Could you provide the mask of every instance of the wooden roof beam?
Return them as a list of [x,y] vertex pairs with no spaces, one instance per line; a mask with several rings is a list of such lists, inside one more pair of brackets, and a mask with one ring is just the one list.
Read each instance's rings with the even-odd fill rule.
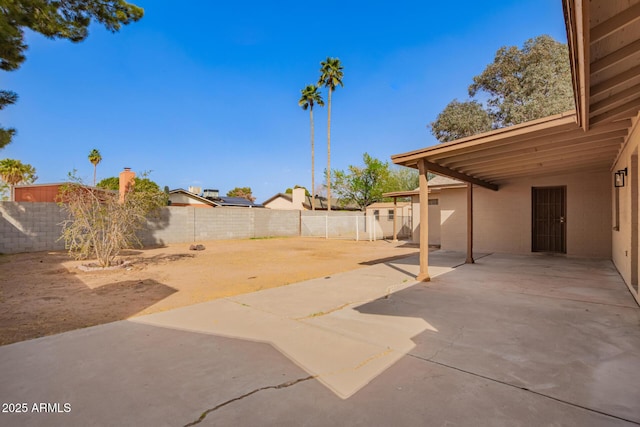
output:
[[517,177],[526,177],[533,173],[539,172],[553,174],[570,174],[589,168],[594,168],[602,170],[608,170],[609,165],[601,160],[592,160],[590,161],[585,161],[570,168],[569,169],[565,163],[547,164],[536,164],[526,168],[521,168],[520,170],[495,173],[491,175],[491,179],[497,181],[502,181],[506,179]]
[[609,68],[619,63],[624,61],[633,55],[640,51],[640,39],[639,39],[595,61],[591,65],[591,73],[594,74]]
[[501,158],[506,158],[516,156],[523,154],[532,154],[551,149],[560,149],[566,146],[581,146],[585,144],[597,143],[613,139],[622,138],[628,135],[628,128],[622,128],[622,129],[610,127],[612,130],[588,135],[581,131],[566,139],[544,139],[543,142],[539,139],[504,147],[491,148],[480,153],[476,152],[450,156],[445,160],[441,159],[438,163],[451,168],[456,168],[459,163],[481,163],[492,160],[497,156]]
[[601,101],[595,103],[591,105],[591,116],[596,115],[604,110],[609,109],[615,105],[629,100],[640,96],[640,83],[639,83],[618,93],[614,95],[609,96]]
[[435,158],[434,156],[446,157],[446,153],[459,151],[463,149],[470,151],[474,149],[479,150],[486,149],[490,143],[501,141],[511,144],[512,138],[521,136],[528,139],[532,132],[538,131],[537,136],[564,132],[576,129],[575,112],[572,111],[541,119],[536,120],[470,137],[463,138],[458,140],[440,144],[414,151],[391,156],[393,163],[410,166],[417,164],[417,160],[428,156],[431,161]]
[[626,9],[591,29],[591,44],[601,40],[610,35],[618,31],[624,27],[640,19],[640,3],[636,3],[636,4]]
[[[530,158],[534,156],[549,154],[560,154],[566,151],[577,153],[599,147],[615,145],[623,142],[626,135],[626,131],[617,131],[612,134],[595,139],[584,138],[567,144],[558,144],[552,143],[534,147],[524,148],[507,152],[500,152],[499,161],[503,161],[507,160],[511,161],[520,158]],[[496,155],[489,155],[466,160],[460,159],[453,157],[451,162],[442,163],[444,166],[456,169],[466,167],[492,163],[496,161]]]
[[549,164],[561,162],[570,167],[572,163],[593,158],[601,160],[610,156],[612,161],[618,151],[618,146],[623,143],[621,139],[618,144],[614,144],[592,148],[588,150],[567,150],[562,153],[549,153],[542,156],[528,157],[524,157],[518,161],[512,159],[508,162],[498,161],[477,167],[478,166],[461,166],[457,169],[463,173],[470,175],[472,174],[478,176],[483,175],[490,176],[495,172],[507,170],[512,170],[516,171],[533,164]]
[[497,185],[451,169],[442,166],[438,164],[423,160],[425,167],[430,171],[456,179],[473,184],[495,191],[498,191],[499,187]]
[[595,116],[591,118],[592,123],[596,124],[601,122],[608,121],[612,121],[618,119],[624,119],[636,116],[640,107],[640,98],[636,98],[620,106],[609,110],[601,114]]
[[494,176],[495,181],[499,183],[504,183],[512,179],[528,178],[532,177],[543,176],[558,175],[568,173],[578,173],[588,171],[608,171],[608,167],[604,166],[600,163],[597,164],[591,163],[572,168],[570,171],[566,171],[566,168],[557,167],[553,168],[539,168],[539,170],[531,170],[514,173],[505,174],[501,176]]
[[607,79],[601,83],[596,84],[591,87],[591,96],[594,97],[607,94],[611,91],[615,89],[619,86],[627,84],[630,81],[640,78],[640,65],[637,65],[609,79]]

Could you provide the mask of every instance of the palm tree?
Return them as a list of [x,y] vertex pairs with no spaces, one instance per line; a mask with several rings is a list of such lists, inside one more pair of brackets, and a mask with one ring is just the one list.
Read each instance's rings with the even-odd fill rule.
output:
[[93,185],[95,188],[96,182],[96,177],[97,165],[101,162],[102,158],[100,153],[97,149],[93,149],[89,154],[88,157],[89,161],[94,165],[94,170]]
[[309,109],[310,116],[311,138],[311,193],[312,201],[311,199],[312,210],[315,210],[315,206],[314,199],[315,195],[314,178],[314,128],[313,109],[314,105],[324,106],[324,102],[321,95],[318,90],[318,87],[314,85],[308,85],[303,89],[301,91],[302,95],[298,103],[301,106],[303,110]]
[[327,57],[327,59],[321,62],[320,77],[318,82],[318,86],[323,86],[328,88],[328,108],[327,131],[327,150],[328,154],[327,163],[327,209],[331,211],[331,188],[330,145],[331,139],[330,135],[331,129],[331,117],[332,93],[338,85],[343,86],[342,77],[343,79],[343,67],[339,59]]
[[10,186],[10,201],[15,201],[15,195],[14,188],[16,184],[23,183],[33,183],[37,178],[35,168],[28,164],[24,164],[18,160],[9,159],[0,160],[0,178]]

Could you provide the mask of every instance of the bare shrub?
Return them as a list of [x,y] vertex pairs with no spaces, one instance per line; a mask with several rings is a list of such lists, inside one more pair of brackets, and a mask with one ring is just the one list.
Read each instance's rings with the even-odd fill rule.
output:
[[61,239],[65,240],[65,246],[76,259],[86,259],[95,258],[101,267],[111,266],[121,250],[137,246],[142,246],[136,234],[146,224],[147,218],[158,212],[159,208],[167,204],[166,194],[160,191],[131,191],[127,192],[121,204],[117,192],[90,187],[74,182],[62,187],[58,196],[59,204],[68,214],[68,218],[62,223],[63,229]]

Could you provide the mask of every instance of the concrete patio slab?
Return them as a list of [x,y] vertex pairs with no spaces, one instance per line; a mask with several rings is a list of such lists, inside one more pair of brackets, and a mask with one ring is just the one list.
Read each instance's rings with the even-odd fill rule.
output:
[[[289,293],[267,291],[195,305],[190,307],[0,347],[0,401],[28,403],[30,411],[20,414],[0,413],[1,425],[311,425],[563,425],[585,426],[640,425],[640,326],[640,310],[609,262],[538,256],[489,255],[478,258],[476,265],[462,265],[464,254],[434,252],[429,259],[443,271],[428,283],[414,283],[412,275],[417,273],[417,259],[405,258],[331,277],[284,287]],[[31,405],[45,402],[71,405],[71,412],[37,413]]]

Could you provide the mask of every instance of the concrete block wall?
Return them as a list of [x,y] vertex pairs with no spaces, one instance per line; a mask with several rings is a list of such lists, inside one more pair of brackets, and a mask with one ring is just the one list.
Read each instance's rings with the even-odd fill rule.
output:
[[64,244],[63,240],[58,240],[61,234],[62,227],[61,223],[66,219],[66,215],[58,205],[54,203],[10,202],[0,202],[0,253],[7,253],[30,252],[50,250],[64,250]]
[[300,236],[300,215],[301,211],[292,210],[280,211],[265,209],[251,209],[254,215],[254,238],[279,236],[286,237]]
[[[150,217],[145,228],[137,235],[144,246],[151,246],[175,243],[188,243],[212,240],[282,237],[306,235],[301,224],[301,217],[317,217],[322,226],[322,232],[318,235],[324,238],[324,230],[326,211],[310,212],[303,211],[238,208],[202,208],[169,206],[161,209],[156,216]],[[64,242],[59,240],[62,228],[61,224],[67,216],[56,203],[0,202],[0,253],[11,253],[53,250],[64,250]],[[347,233],[355,234],[354,229],[358,221],[360,239],[366,239],[365,232],[364,216],[362,212],[331,212],[328,217],[333,231],[340,235]]]

